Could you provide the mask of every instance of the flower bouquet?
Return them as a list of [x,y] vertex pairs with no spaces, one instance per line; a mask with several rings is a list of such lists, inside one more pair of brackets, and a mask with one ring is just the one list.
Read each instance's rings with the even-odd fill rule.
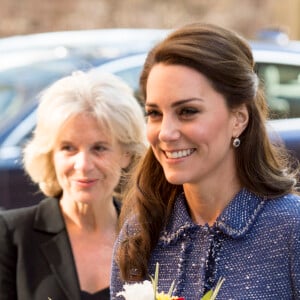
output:
[[[122,296],[126,300],[138,300],[136,299],[143,300],[185,300],[183,297],[173,296],[172,295],[174,287],[174,281],[169,290],[166,294],[163,292],[158,292],[158,280],[159,266],[160,265],[156,264],[155,276],[154,278],[150,277],[151,281],[150,280],[146,280],[142,282],[131,284],[124,284],[124,290],[118,293],[117,296]],[[200,300],[212,300],[216,299],[216,297],[225,279],[221,278],[218,282],[214,290],[208,291]]]

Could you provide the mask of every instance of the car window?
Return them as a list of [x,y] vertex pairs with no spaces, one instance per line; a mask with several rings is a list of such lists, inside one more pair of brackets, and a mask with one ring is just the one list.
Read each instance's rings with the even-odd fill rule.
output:
[[0,71],[0,127],[5,126],[9,120],[13,119],[20,111],[33,102],[36,102],[36,96],[46,87],[59,78],[66,75],[79,68],[89,69],[92,66],[86,61],[78,59],[67,58],[69,59],[61,59],[36,62],[25,66],[15,67]]
[[260,63],[258,67],[258,74],[263,82],[268,102],[271,112],[270,118],[274,119],[291,118],[296,118],[300,117],[300,66],[289,65],[279,64],[266,64]]
[[115,76],[116,75],[123,79],[134,91],[135,96],[142,106],[143,106],[139,88],[139,79],[141,71],[141,66],[137,66],[139,67],[133,67],[115,72]]
[[143,66],[137,66],[139,67],[134,67],[123,70],[120,70],[114,74],[120,77],[135,90],[137,90],[139,86],[139,78],[141,71],[141,67]]

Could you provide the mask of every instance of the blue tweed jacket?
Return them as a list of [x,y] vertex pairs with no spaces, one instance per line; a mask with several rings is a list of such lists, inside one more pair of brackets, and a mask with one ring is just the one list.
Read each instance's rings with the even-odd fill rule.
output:
[[[213,227],[195,225],[188,214],[184,194],[178,196],[169,224],[161,233],[159,241],[152,254],[149,266],[149,274],[154,276],[156,262],[160,264],[159,281],[159,291],[168,291],[174,279],[175,285],[174,295],[183,297],[187,300],[199,300],[207,290],[213,288],[220,277],[226,278],[216,299],[235,300],[265,299],[276,300],[300,299],[300,197],[293,195],[288,195],[273,199],[265,200],[243,189],[234,198],[220,216]],[[122,290],[123,283],[119,278],[119,269],[114,261],[112,273],[111,290],[111,300],[123,298],[115,296]],[[126,228],[121,231],[116,246],[121,242]]]

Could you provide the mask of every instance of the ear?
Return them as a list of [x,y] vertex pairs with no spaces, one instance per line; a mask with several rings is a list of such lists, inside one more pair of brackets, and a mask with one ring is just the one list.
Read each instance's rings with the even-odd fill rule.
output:
[[124,169],[128,167],[132,159],[132,155],[131,153],[127,151],[128,152],[124,152],[122,155],[121,162],[121,168]]
[[245,104],[242,104],[242,105],[235,109],[234,109],[233,113],[234,119],[232,136],[235,137],[236,137],[240,136],[247,126],[249,121],[249,114],[247,108]]

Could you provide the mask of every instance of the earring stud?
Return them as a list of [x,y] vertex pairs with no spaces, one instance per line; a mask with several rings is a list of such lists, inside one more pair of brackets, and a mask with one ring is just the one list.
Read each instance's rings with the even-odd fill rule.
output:
[[232,145],[233,143],[233,147],[238,148],[239,147],[241,142],[239,138],[237,137],[235,138],[234,139]]

